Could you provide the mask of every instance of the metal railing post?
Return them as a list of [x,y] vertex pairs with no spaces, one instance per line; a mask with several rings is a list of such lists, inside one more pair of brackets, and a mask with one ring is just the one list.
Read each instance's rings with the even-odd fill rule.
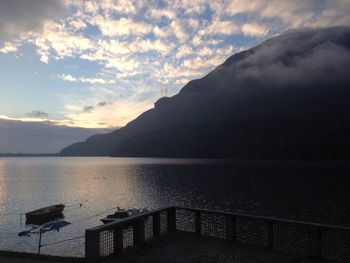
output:
[[236,239],[236,225],[237,221],[236,217],[234,217],[230,215],[226,215],[225,220],[226,235],[226,239],[230,241],[235,241]]
[[133,239],[134,246],[136,244],[138,244],[143,243],[145,240],[145,219],[144,217],[140,217],[134,224]]
[[160,213],[157,213],[153,215],[153,236],[159,236],[161,231],[161,226]]
[[273,223],[271,222],[267,222],[267,247],[271,249],[275,248],[274,247],[274,238]]
[[120,255],[123,251],[124,248],[123,243],[123,238],[124,240],[123,233],[123,228],[121,225],[113,230],[114,238],[114,253],[118,255]]
[[99,241],[99,232],[87,229],[85,232],[85,255],[87,262],[91,263],[95,263],[99,261],[100,244]]
[[311,258],[321,258],[322,254],[322,232],[321,228],[317,227],[313,227],[309,229],[310,241],[311,242],[310,247],[311,248],[310,255]]
[[201,212],[197,211],[195,213],[195,232],[197,235],[201,235]]
[[167,227],[168,231],[171,231],[176,230],[176,208],[174,207],[172,207],[167,210]]

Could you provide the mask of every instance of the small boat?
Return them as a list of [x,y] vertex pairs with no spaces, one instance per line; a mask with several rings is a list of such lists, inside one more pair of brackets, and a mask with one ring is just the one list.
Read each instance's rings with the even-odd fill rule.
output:
[[122,209],[118,207],[118,209],[115,213],[108,215],[107,216],[107,217],[101,219],[101,223],[102,222],[105,224],[123,219],[133,215],[134,215],[149,211],[146,208],[142,209],[127,209],[129,210]]
[[62,211],[64,210],[65,206],[66,205],[60,204],[56,204],[58,205],[54,205],[42,208],[29,212],[25,214],[27,219],[26,223],[38,223],[45,222],[58,218],[63,217]]

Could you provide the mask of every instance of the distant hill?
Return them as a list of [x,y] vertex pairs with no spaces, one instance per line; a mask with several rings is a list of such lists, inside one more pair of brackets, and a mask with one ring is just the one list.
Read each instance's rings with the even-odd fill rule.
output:
[[202,79],[190,81],[178,94],[170,98],[165,97],[157,101],[154,108],[145,112],[122,128],[105,135],[95,135],[82,142],[71,145],[61,151],[61,155],[101,155],[124,156],[181,157],[239,158],[297,159],[350,159],[350,27],[335,27],[331,28],[292,31],[271,39],[252,49],[233,55]]

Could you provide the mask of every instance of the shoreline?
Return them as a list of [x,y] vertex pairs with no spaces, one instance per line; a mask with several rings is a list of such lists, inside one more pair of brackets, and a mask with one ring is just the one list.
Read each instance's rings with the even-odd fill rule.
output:
[[100,158],[123,159],[148,159],[171,160],[185,160],[197,162],[207,161],[210,164],[223,164],[221,165],[230,164],[280,164],[284,165],[295,164],[300,164],[317,165],[321,164],[332,165],[339,165],[350,164],[350,159],[323,159],[325,160],[319,159],[269,159],[227,158],[219,158],[211,157],[213,158],[187,157],[169,157],[135,156],[119,156],[97,155],[71,155],[49,154],[4,154],[0,153],[0,158],[23,158],[48,157],[52,158],[56,157],[61,158]]

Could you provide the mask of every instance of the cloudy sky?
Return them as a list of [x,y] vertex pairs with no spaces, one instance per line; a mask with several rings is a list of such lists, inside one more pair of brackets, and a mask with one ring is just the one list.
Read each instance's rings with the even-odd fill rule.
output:
[[167,0],[161,1],[121,0],[117,1],[107,0],[95,1],[51,0],[0,0],[0,121],[27,122],[34,126],[40,122],[48,123],[50,127],[54,125],[87,128],[110,128],[122,126],[144,111],[152,107],[155,101],[165,95],[170,96],[176,94],[187,81],[204,75],[235,53],[253,46],[269,38],[289,29],[309,27],[321,27],[350,24],[350,0]]

